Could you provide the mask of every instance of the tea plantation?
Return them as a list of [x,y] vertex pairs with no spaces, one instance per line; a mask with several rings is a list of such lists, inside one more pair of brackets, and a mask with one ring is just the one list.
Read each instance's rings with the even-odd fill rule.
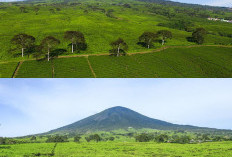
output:
[[93,77],[104,78],[159,78],[173,77],[176,78],[180,77],[195,78],[206,78],[210,77],[221,78],[225,78],[232,77],[232,48],[228,47],[202,46],[203,47],[175,48],[169,48],[162,51],[142,54],[138,54],[116,57],[106,55],[81,57],[59,58],[49,61],[38,61],[34,60],[28,61],[24,61],[18,68],[17,72],[14,71],[19,63],[15,62],[4,63],[0,64],[1,70],[1,77],[13,77],[11,76],[22,78],[45,77],[50,78],[54,77],[61,78],[71,77],[72,78],[89,78]]
[[227,157],[232,156],[232,142],[213,142],[197,144],[184,144],[164,143],[146,142],[142,143],[134,142],[88,142],[79,143],[71,142],[67,142],[65,143],[30,143],[26,144],[4,145],[0,145],[0,156],[8,157],[13,156],[21,157],[30,156],[40,156],[75,157],[93,156],[102,157],[109,156],[114,157],[118,156],[123,157],[134,157],[155,156],[164,157],[162,156],[173,157],[189,157],[198,156],[223,157]]

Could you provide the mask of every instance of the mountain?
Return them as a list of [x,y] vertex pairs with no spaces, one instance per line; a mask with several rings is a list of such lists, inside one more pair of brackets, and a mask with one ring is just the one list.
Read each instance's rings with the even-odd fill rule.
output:
[[90,131],[108,131],[118,129],[127,129],[128,127],[132,127],[136,129],[145,128],[157,129],[162,130],[216,130],[214,129],[198,127],[187,125],[180,125],[174,124],[167,122],[151,118],[150,118],[132,110],[124,107],[117,106],[117,107],[110,108],[91,116],[76,122],[48,132],[47,133],[47,134],[58,133],[60,133],[81,132],[82,133]]

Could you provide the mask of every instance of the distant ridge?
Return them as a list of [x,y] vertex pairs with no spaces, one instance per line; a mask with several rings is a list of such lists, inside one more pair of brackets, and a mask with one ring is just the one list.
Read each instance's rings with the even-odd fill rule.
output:
[[[230,3],[226,4],[226,6],[217,6],[207,5],[191,3],[192,2],[188,3],[180,2],[173,0],[135,0],[138,1],[154,3],[162,5],[169,5],[176,6],[189,7],[193,7],[209,9],[222,10],[227,10],[232,7]],[[27,3],[29,4],[34,2],[37,3],[47,2],[49,1],[39,0],[0,0],[0,3],[3,2],[21,3]],[[61,1],[59,2],[64,4],[70,2],[76,2],[76,0],[63,0],[65,1]],[[58,0],[57,3],[59,3]],[[52,0],[51,1],[52,3]]]
[[205,8],[210,9],[227,9],[231,7],[232,6],[215,6],[207,5],[199,4],[191,3],[191,2],[189,3],[179,2],[172,0],[137,0],[139,1],[148,2],[155,3],[163,5],[171,5],[176,6],[191,7]]
[[182,125],[174,124],[160,120],[150,118],[132,110],[124,107],[118,106],[117,106],[105,110],[101,112],[83,119],[79,121],[73,123],[54,130],[52,130],[44,134],[49,134],[58,133],[62,134],[64,133],[79,132],[81,133],[97,131],[109,131],[119,129],[128,129],[128,127],[131,127],[136,129],[147,128],[162,130],[192,130],[196,131],[205,130],[212,131],[217,130],[219,129],[206,128],[187,125]]

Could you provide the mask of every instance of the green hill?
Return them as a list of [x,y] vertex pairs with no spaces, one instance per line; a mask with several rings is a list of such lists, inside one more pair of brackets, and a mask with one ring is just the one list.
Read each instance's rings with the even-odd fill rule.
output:
[[[33,51],[25,52],[23,59],[20,55],[20,49],[10,42],[14,35],[21,33],[25,33],[34,36],[36,40],[34,44],[39,45],[45,36],[53,36],[60,40],[60,44],[54,49],[64,49],[68,51],[61,55],[73,55],[70,51],[70,42],[64,39],[64,35],[65,31],[80,31],[85,35],[87,46],[85,51],[76,52],[76,54],[89,54],[108,53],[111,48],[110,43],[120,37],[124,39],[129,48],[127,53],[143,51],[147,51],[147,48],[138,44],[138,37],[145,31],[156,32],[163,29],[171,31],[173,35],[172,39],[166,42],[167,46],[197,45],[195,43],[188,40],[194,30],[199,27],[204,27],[208,32],[207,36],[204,44],[208,44],[212,45],[217,44],[229,45],[232,41],[231,38],[232,30],[231,23],[207,20],[207,17],[214,17],[230,19],[232,14],[228,8],[203,7],[199,5],[170,5],[169,3],[147,2],[132,0],[128,0],[122,1],[118,0],[114,1],[110,0],[84,0],[74,1],[47,0],[43,1],[32,1],[8,3],[0,3],[0,61],[19,60],[27,60],[33,58]],[[158,40],[153,44],[152,49],[162,47]],[[109,16],[108,10],[112,11]],[[36,7],[38,10],[36,13]],[[183,3],[174,3],[181,4]]]
[[[228,20],[232,20],[232,14],[231,9],[223,7],[215,7],[196,5],[192,5],[168,1],[156,0],[126,0],[122,1],[118,0],[80,0],[76,1],[72,0],[39,0],[37,1],[30,1],[6,3],[0,3],[0,77],[86,77],[174,77],[231,77],[231,65],[229,61],[231,56],[232,32],[232,23],[219,21],[207,20],[208,17],[223,19]],[[129,49],[125,51],[128,55],[124,58],[121,57],[112,59],[108,57],[91,56],[87,62],[86,58],[74,59],[65,59],[55,60],[54,63],[36,62],[35,59],[41,59],[46,56],[45,50],[40,50],[42,40],[48,36],[52,36],[60,40],[60,44],[52,48],[51,51],[55,56],[64,57],[71,57],[79,55],[97,55],[108,54],[113,47],[109,44],[120,37],[127,43]],[[147,32],[156,33],[161,30],[169,30],[172,34],[172,38],[167,40],[163,46],[161,43],[161,37],[159,37],[151,44],[149,49],[138,40],[142,33]],[[70,41],[63,38],[66,31],[79,31],[84,34],[87,47],[86,49],[77,50],[73,53],[71,53]],[[213,50],[209,47],[196,49],[189,56],[187,46],[197,46],[192,37],[192,32],[201,27],[205,28],[207,34],[202,45],[226,46],[227,48],[218,47]],[[23,33],[33,36],[35,40],[33,47],[25,49],[24,57],[21,57],[21,48],[10,42],[15,35]],[[128,56],[136,52],[156,51],[162,48],[174,46],[179,47],[183,47],[183,49],[167,49],[168,55],[157,53],[158,59],[154,53],[154,59],[149,61],[150,55],[141,54],[134,57]],[[88,62],[92,65],[93,72],[92,73]],[[189,67],[190,69],[185,68],[186,62]],[[41,58],[36,55],[43,54]],[[22,65],[20,61],[25,61]],[[21,66],[17,71],[17,67]]]

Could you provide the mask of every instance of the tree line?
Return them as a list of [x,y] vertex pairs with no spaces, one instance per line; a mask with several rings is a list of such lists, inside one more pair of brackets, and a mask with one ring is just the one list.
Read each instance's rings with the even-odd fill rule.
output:
[[[11,39],[11,43],[15,45],[16,47],[21,49],[21,56],[24,57],[24,53],[26,49],[28,53],[29,52],[37,52],[33,55],[37,58],[41,57],[43,54],[47,59],[49,62],[50,58],[56,56],[54,55],[59,55],[59,50],[58,52],[54,51],[52,51],[55,47],[60,44],[60,40],[52,36],[48,36],[43,39],[40,44],[41,45],[35,45],[35,37],[32,36],[27,34],[21,33],[16,35]],[[83,50],[87,48],[87,45],[85,39],[84,34],[78,31],[66,31],[64,35],[64,39],[72,43],[70,44],[71,48],[71,52],[73,53],[77,50],[78,51]],[[50,56],[51,52],[52,52],[52,56]],[[62,50],[65,51],[67,50]]]
[[[119,135],[124,136],[130,138],[134,138],[136,142],[148,142],[167,143],[181,143],[179,144],[196,143],[208,142],[219,141],[232,141],[232,136],[224,133],[219,135],[215,134],[203,133],[196,133],[189,135],[184,131],[172,134],[174,133],[157,133],[159,132],[151,133],[143,133],[139,134],[135,133],[117,134],[115,135]],[[81,142],[81,139],[83,139],[82,141],[90,142],[92,141],[96,142],[105,141],[114,141],[116,137],[117,138],[119,139],[121,137],[113,135],[107,136],[103,134],[94,134],[86,135],[77,134],[73,135],[50,135],[42,136],[47,138],[45,142],[49,143],[66,142],[73,141],[79,143]],[[25,143],[39,143],[43,141],[37,139],[42,137],[41,136],[35,137],[37,136],[31,136],[29,140],[25,140],[23,137],[20,141],[20,139],[8,138],[0,137],[0,145],[14,144]]]
[[[56,46],[60,44],[60,40],[52,36],[48,36],[43,39],[40,44],[41,45],[35,45],[35,37],[32,36],[24,33],[21,33],[16,35],[11,39],[11,43],[17,47],[19,49],[21,49],[21,55],[23,58],[26,51],[29,55],[29,53],[33,53],[34,57],[39,58],[41,58],[41,56],[45,56],[46,57],[48,61],[52,58],[59,55],[61,53],[67,51],[64,49],[59,49],[56,51],[53,50]],[[138,44],[139,44],[148,48],[149,50],[155,41],[156,43],[161,37],[161,44],[164,45],[167,40],[168,39],[172,39],[172,32],[171,32],[167,30],[161,30],[155,33],[153,32],[145,32],[137,39],[139,40]],[[71,47],[71,52],[74,53],[74,51],[86,50],[87,48],[87,44],[83,33],[79,31],[66,31],[64,34],[64,38],[65,40],[70,42],[69,46]],[[110,43],[110,44],[112,48],[113,49],[109,50],[110,55],[115,56],[119,56],[126,55],[126,51],[128,50],[128,46],[126,42],[121,38],[118,38],[118,39]],[[207,31],[203,28],[197,28],[192,34],[191,40],[197,43],[198,44],[203,44],[205,35],[207,34]]]
[[193,137],[190,136],[186,134],[177,135],[177,134],[172,135],[168,135],[164,133],[160,134],[155,134],[157,135],[150,133],[143,133],[136,136],[135,135],[136,142],[148,142],[152,141],[160,143],[181,143],[179,144],[194,143],[210,142],[217,141],[232,141],[232,136],[212,135],[205,133],[204,134],[198,133]]

